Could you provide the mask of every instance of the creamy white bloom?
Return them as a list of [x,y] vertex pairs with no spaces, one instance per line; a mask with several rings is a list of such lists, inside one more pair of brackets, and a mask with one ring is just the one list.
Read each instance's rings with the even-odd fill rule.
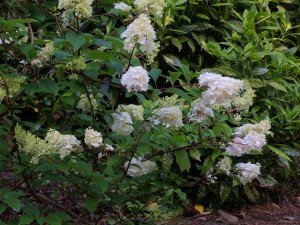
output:
[[140,50],[144,53],[149,54],[147,55],[152,55],[155,47],[154,40],[156,39],[156,35],[153,27],[152,27],[150,19],[145,14],[141,14],[138,18],[133,21],[121,35],[121,38],[125,38],[124,43],[124,49],[131,53],[134,48],[135,47],[139,47]]
[[101,133],[91,128],[87,128],[86,130],[85,128],[85,139],[84,139],[86,144],[89,145],[90,145],[94,147],[99,147],[102,143],[103,139]]
[[128,12],[133,9],[132,8],[132,7],[123,2],[118,2],[120,3],[116,3],[114,4],[114,8],[120,10]]
[[120,134],[126,135],[130,135],[134,128],[133,129],[132,123],[133,123],[131,118],[129,114],[130,113],[124,112],[120,112],[122,113],[113,113],[112,116],[114,120],[114,124],[111,127],[112,131],[113,131]]
[[125,112],[129,113],[132,119],[135,120],[143,120],[144,109],[142,105],[138,105],[131,104],[127,105],[119,105],[117,109],[118,112]]
[[241,183],[245,185],[246,184],[252,182],[253,179],[257,178],[257,177],[260,173],[260,167],[261,167],[259,163],[253,164],[249,162],[247,163],[240,163],[236,164],[235,168],[238,174],[239,175],[237,175],[241,182]]
[[203,103],[202,99],[198,99],[194,101],[193,100],[190,111],[188,115],[189,121],[194,121],[192,122],[200,123],[208,117],[214,117],[214,115],[213,110]]
[[86,94],[81,94],[80,97],[81,98],[78,103],[77,105],[77,109],[78,108],[86,112],[87,112],[91,111],[91,107],[92,107],[94,111],[98,106],[98,104],[96,100],[93,96],[94,95],[90,95],[90,101]]
[[204,73],[199,76],[198,81],[199,79],[199,85],[202,86],[208,87],[208,89],[202,93],[202,99],[205,104],[209,106],[216,104],[220,104],[225,106],[227,107],[231,105],[228,102],[234,101],[237,96],[238,96],[240,91],[245,88],[244,87],[244,82],[241,80],[235,79],[228,77],[224,77],[219,74],[209,73]]
[[44,47],[40,50],[37,53],[37,58],[33,59],[31,62],[32,66],[42,67],[43,63],[49,61],[54,54],[55,50],[53,42],[48,42],[45,47]]
[[134,3],[137,7],[138,9],[142,10],[146,10],[146,13],[151,13],[149,14],[155,15],[159,17],[161,17],[163,16],[163,12],[166,5],[166,1],[164,0],[135,0]]
[[176,129],[181,127],[183,126],[182,117],[182,112],[178,106],[172,106],[170,107],[160,108],[156,110],[153,112],[154,116],[154,121],[156,118],[158,122],[161,123],[168,128],[172,128]]
[[122,86],[126,87],[126,88],[128,92],[137,91],[147,91],[148,89],[148,84],[150,79],[148,75],[148,73],[143,67],[139,66],[134,67],[130,66],[127,72],[122,75],[121,82]]
[[232,159],[229,157],[224,157],[221,161],[220,160],[216,166],[220,171],[225,172],[228,176],[229,174],[231,169]]
[[63,135],[59,132],[55,130],[51,129],[47,132],[45,139],[45,140],[49,146],[50,150],[51,148],[53,152],[57,152],[60,156],[60,158],[63,158],[71,153],[74,149],[75,148],[79,148],[80,146],[80,141],[73,135]]
[[[142,160],[143,158],[141,157],[137,157],[139,158],[132,158],[130,165],[126,174],[132,177],[137,177],[146,174],[150,173],[155,170],[157,169],[157,167],[156,163],[149,160],[143,161]],[[128,167],[129,161],[125,162],[124,167],[126,169]]]
[[59,0],[58,7],[58,9],[70,10],[74,12],[75,16],[82,17],[91,17],[92,15],[92,4],[93,0]]
[[232,103],[232,104],[235,108],[235,109],[244,113],[248,113],[250,105],[251,107],[253,103],[253,99],[255,96],[255,92],[252,88],[249,82],[244,82],[245,84],[245,92],[240,96],[236,97]]
[[264,134],[266,135],[270,133],[271,125],[271,123],[269,119],[266,119],[256,124],[245,124],[242,126],[237,128],[235,134],[238,135],[244,135],[250,133],[259,133]]

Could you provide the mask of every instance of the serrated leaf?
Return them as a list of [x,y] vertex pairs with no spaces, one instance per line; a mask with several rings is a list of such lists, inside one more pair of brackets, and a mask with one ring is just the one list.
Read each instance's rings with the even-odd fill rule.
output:
[[70,42],[73,47],[73,50],[76,51],[83,45],[86,41],[84,33],[77,33],[73,31],[68,31],[70,32],[67,32],[65,36],[68,41]]
[[43,92],[53,94],[55,97],[58,93],[59,89],[57,83],[51,79],[45,78],[47,79],[40,80],[39,85],[39,89]]
[[95,212],[96,208],[97,210],[98,204],[99,203],[97,199],[97,198],[88,197],[86,200],[85,205],[89,212],[91,213]]
[[288,93],[288,92],[284,86],[274,81],[268,81],[267,84],[278,90],[284,91],[284,92]]
[[188,155],[186,151],[179,151],[175,153],[176,158],[176,162],[178,165],[181,171],[182,172],[186,170],[187,170],[188,172],[191,167],[191,163],[189,159]]
[[281,150],[275,147],[268,145],[265,146],[268,148],[279,156],[283,158],[289,160],[287,161],[291,161],[291,160],[288,155],[287,155]]

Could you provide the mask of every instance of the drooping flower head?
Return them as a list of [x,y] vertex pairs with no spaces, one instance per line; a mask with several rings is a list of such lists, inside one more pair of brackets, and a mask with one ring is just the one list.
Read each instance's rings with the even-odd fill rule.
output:
[[155,47],[154,40],[156,39],[156,35],[153,27],[152,27],[150,19],[145,14],[141,14],[138,18],[133,21],[121,35],[121,38],[125,38],[124,43],[124,49],[128,51],[130,53],[133,51],[134,47],[138,47],[142,52],[148,55],[152,55]]
[[130,66],[127,72],[123,74],[121,80],[121,84],[126,88],[128,92],[137,91],[147,91],[148,89],[148,84],[150,79],[148,75],[148,73],[143,67],[139,66],[134,67]]

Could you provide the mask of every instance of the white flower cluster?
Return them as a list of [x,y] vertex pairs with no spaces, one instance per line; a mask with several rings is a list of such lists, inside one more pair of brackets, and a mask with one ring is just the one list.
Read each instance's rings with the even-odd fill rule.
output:
[[119,105],[117,109],[118,112],[125,112],[129,113],[129,114],[133,120],[141,120],[145,119],[143,117],[144,113],[144,109],[142,105],[138,105],[130,104],[128,105]]
[[232,159],[229,157],[224,157],[221,161],[220,160],[216,166],[220,171],[225,172],[228,176],[229,174],[231,169]]
[[114,124],[111,127],[112,131],[113,131],[120,134],[126,135],[130,135],[133,130],[134,129],[132,125],[133,123],[129,113],[127,112],[122,112],[120,113],[113,113],[112,116],[114,120]]
[[183,126],[182,117],[182,112],[178,106],[172,106],[170,107],[160,108],[156,110],[153,112],[154,116],[154,119],[149,119],[156,123],[156,124],[161,123],[168,128],[172,128],[175,129],[179,128]]
[[[69,11],[73,11],[76,17],[91,17],[92,15],[92,4],[93,0],[59,0],[58,7],[58,9],[63,9]],[[67,15],[65,14],[64,14],[65,16]]]
[[[135,47],[139,47],[140,50],[144,53],[149,54],[147,55],[152,55],[155,47],[154,40],[156,39],[156,35],[153,27],[152,27],[150,19],[145,14],[141,14],[138,18],[133,21],[121,35],[121,38],[125,38],[124,43],[124,49],[128,51],[128,52],[132,52],[134,48]],[[139,44],[139,46],[135,45]]]
[[237,175],[241,182],[241,183],[245,185],[245,184],[250,183],[253,179],[257,178],[257,177],[260,173],[260,167],[261,167],[259,163],[253,164],[249,162],[247,163],[239,163],[235,165],[235,168],[238,173],[238,175]]
[[201,74],[198,79],[199,81],[199,85],[201,86],[208,87],[208,89],[202,93],[202,99],[205,105],[212,106],[215,104],[221,105],[226,107],[230,107],[232,101],[234,101],[237,96],[238,96],[240,91],[245,88],[244,87],[244,82],[241,80],[235,79],[228,77],[223,77],[222,75],[213,73],[206,73],[208,72]]
[[255,92],[252,88],[249,82],[245,82],[244,80],[245,88],[245,92],[240,96],[236,97],[232,104],[235,108],[235,109],[244,113],[248,113],[249,109],[250,105],[251,107],[253,103],[253,99],[255,96]]
[[[132,177],[137,177],[142,175],[147,174],[157,169],[157,167],[156,163],[149,160],[143,161],[142,162],[142,157],[137,157],[139,158],[133,158],[128,169],[127,174],[128,175]],[[128,167],[129,161],[126,161],[124,165],[125,169]]]
[[266,135],[268,134],[271,127],[270,121],[268,119],[266,120],[262,120],[260,123],[256,124],[246,124],[242,126],[237,128],[235,133],[234,134],[235,136],[232,143],[231,141],[228,146],[225,148],[227,155],[232,156],[241,156],[244,154],[248,154],[252,150],[258,151],[262,151],[263,147],[266,143]]
[[130,66],[127,72],[123,74],[121,80],[121,84],[126,88],[128,92],[137,91],[147,91],[148,89],[148,84],[150,79],[148,75],[148,73],[143,67],[139,66],[134,67]]
[[74,148],[79,148],[80,146],[80,141],[73,135],[63,135],[59,132],[55,130],[51,129],[47,132],[45,139],[45,140],[49,146],[49,147],[51,150],[51,152],[55,152],[59,154],[60,156],[60,158],[64,158],[65,156],[69,155]]
[[81,94],[80,97],[81,98],[78,103],[77,106],[77,108],[82,110],[86,112],[92,111],[91,110],[91,106],[92,107],[94,111],[98,106],[98,104],[96,100],[93,96],[94,95],[90,95],[90,102],[89,99],[86,94]]
[[95,147],[99,147],[102,143],[103,139],[101,133],[91,128],[87,128],[86,130],[85,128],[85,136],[84,140],[87,145]]
[[161,17],[163,16],[163,12],[166,5],[166,1],[164,0],[135,0],[134,3],[140,11],[141,10],[147,10],[147,13],[149,13],[156,16]]
[[51,58],[54,54],[55,49],[54,46],[53,42],[48,42],[45,47],[38,51],[37,56],[37,58],[36,58],[31,61],[31,65],[33,66],[42,67],[43,63],[44,63],[51,59]]
[[119,2],[121,3],[116,3],[114,4],[114,8],[119,10],[129,12],[131,9],[132,11],[132,7],[123,2]]
[[21,76],[15,76],[15,77],[8,75],[2,75],[2,79],[0,79],[0,104],[5,97],[12,98],[16,95],[21,91],[21,85],[25,82],[26,78],[27,77]]
[[198,99],[194,101],[193,100],[191,107],[191,109],[188,115],[189,122],[190,121],[194,121],[192,122],[200,123],[208,117],[214,117],[214,115],[213,110],[203,103],[202,99]]

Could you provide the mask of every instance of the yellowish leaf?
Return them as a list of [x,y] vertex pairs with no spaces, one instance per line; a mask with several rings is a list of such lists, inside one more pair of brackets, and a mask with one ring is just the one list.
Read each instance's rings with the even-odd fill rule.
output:
[[193,207],[201,214],[204,212],[204,207],[202,205],[198,204]]

